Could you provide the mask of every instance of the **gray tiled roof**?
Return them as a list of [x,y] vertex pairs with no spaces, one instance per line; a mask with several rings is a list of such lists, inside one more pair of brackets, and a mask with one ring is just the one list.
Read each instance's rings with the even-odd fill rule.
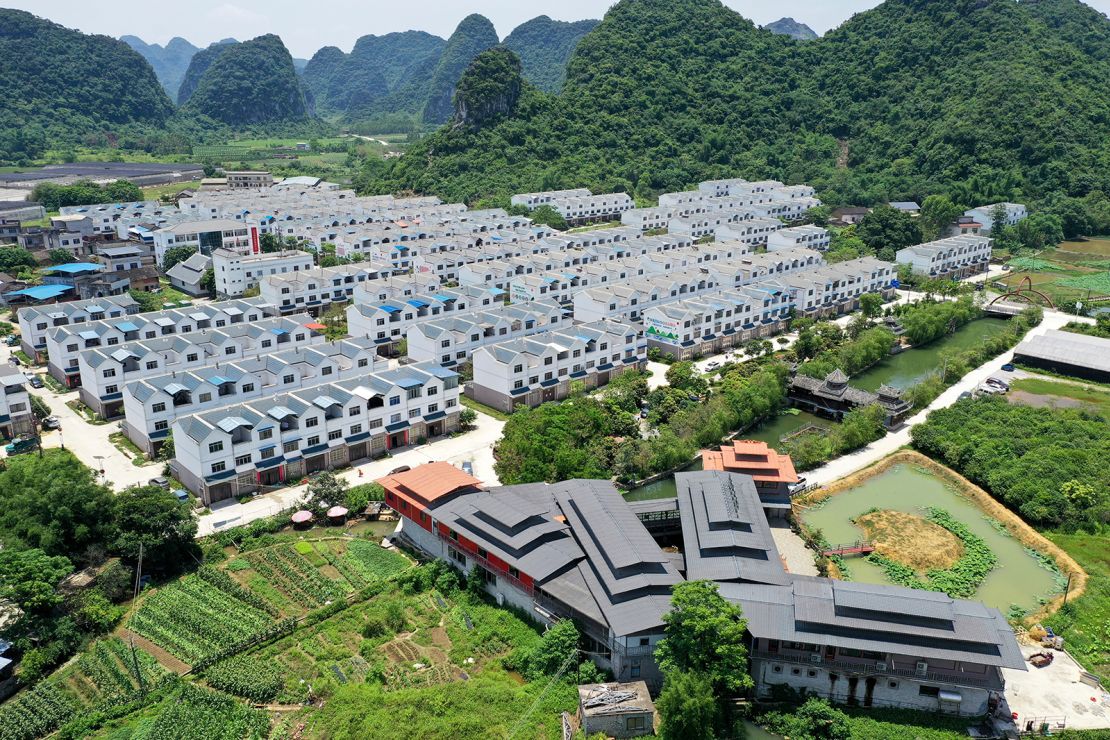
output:
[[1031,337],[1022,342],[1014,351],[1015,357],[1026,357],[1068,365],[1103,371],[1110,372],[1110,339],[1055,330],[1048,330],[1044,334]]

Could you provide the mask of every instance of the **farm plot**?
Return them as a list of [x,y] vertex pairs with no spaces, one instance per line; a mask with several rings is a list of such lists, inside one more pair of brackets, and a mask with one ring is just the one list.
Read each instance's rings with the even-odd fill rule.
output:
[[167,672],[150,654],[136,649],[134,654],[122,640],[112,637],[97,642],[79,658],[73,671],[62,671],[58,678],[87,705],[110,703],[126,700],[143,686],[149,687]]
[[119,726],[104,730],[91,737],[138,740],[253,740],[269,737],[269,719],[265,712],[253,709],[227,695],[212,691],[181,681],[165,699],[148,710],[132,717]]
[[250,563],[253,570],[297,604],[306,609],[311,609],[342,597],[354,588],[346,582],[333,580],[323,575],[317,567],[291,545],[282,545],[248,553],[243,557]]
[[67,721],[75,714],[79,707],[74,698],[53,682],[44,681],[0,707],[0,740],[30,740],[50,734]]
[[204,579],[199,574],[187,576],[145,598],[129,624],[131,629],[156,643],[186,662],[194,663],[263,631],[272,625],[273,618],[271,613]]

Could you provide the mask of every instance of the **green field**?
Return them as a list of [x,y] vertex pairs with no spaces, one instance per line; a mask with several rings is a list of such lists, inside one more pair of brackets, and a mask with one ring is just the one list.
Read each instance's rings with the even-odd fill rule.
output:
[[1056,307],[1066,310],[1074,310],[1074,304],[1078,301],[1091,306],[1110,306],[1110,238],[1093,238],[1088,240],[1064,242],[1054,248],[1045,250],[1031,257],[1020,257],[1012,259],[1007,263],[1011,271],[997,281],[1001,285],[1014,289],[1028,276],[1034,288],[1048,295]]
[[1110,388],[1102,387],[1091,384],[1083,384],[1054,380],[1046,378],[1022,378],[1011,382],[1011,389],[1021,391],[1040,396],[1064,398],[1079,402],[1090,407],[1098,412],[1110,417]]

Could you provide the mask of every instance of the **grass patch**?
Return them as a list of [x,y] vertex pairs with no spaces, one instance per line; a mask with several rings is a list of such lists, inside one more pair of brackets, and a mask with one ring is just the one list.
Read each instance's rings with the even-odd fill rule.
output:
[[878,552],[886,557],[910,568],[919,573],[936,568],[951,568],[963,554],[963,547],[959,538],[941,526],[922,517],[898,511],[882,510],[866,513],[853,520],[875,545]]
[[49,373],[45,373],[40,375],[45,387],[57,394],[62,394],[76,392],[76,388],[70,388],[55,378]]
[[84,418],[87,423],[95,425],[104,425],[109,421],[99,418],[92,409],[79,400],[66,401],[66,405]]
[[136,466],[143,466],[151,463],[146,457],[145,453],[121,432],[116,432],[109,435],[109,441],[119,450],[130,457]]
[[1093,406],[1102,414],[1110,416],[1110,390],[1104,390],[1090,385],[1065,382],[1038,378],[1021,378],[1011,383],[1012,389],[1043,396],[1056,396],[1070,399]]
[[1089,574],[1085,592],[1078,598],[1071,600],[1044,623],[1064,638],[1067,649],[1087,670],[1099,676],[1104,683],[1110,681],[1110,537],[1080,533],[1072,534],[1045,532],[1045,536],[1075,559]]
[[462,405],[475,411],[492,417],[500,421],[508,421],[510,414],[495,409],[466,396],[460,394],[460,401]]
[[1110,294],[1110,274],[1102,272],[1066,278],[1057,282],[1061,286],[1083,290],[1090,290],[1102,295],[1106,295]]

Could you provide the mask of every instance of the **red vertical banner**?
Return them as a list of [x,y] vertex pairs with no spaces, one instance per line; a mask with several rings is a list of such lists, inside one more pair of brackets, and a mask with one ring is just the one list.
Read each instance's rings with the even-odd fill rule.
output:
[[255,225],[250,228],[252,248],[252,254],[260,254],[260,243],[258,229]]

